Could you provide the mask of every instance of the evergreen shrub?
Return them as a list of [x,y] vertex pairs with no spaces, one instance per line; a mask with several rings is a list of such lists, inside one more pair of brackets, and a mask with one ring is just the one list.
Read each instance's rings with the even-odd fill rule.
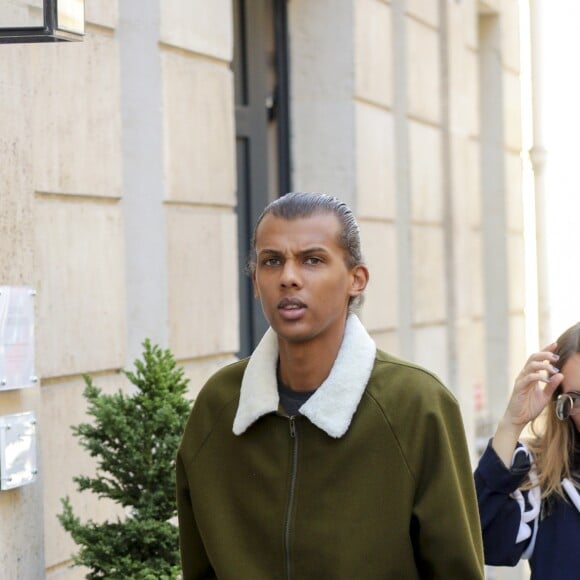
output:
[[72,557],[75,564],[89,568],[88,580],[107,578],[112,579],[161,580],[178,578],[180,570],[175,494],[175,457],[191,404],[185,397],[188,382],[169,350],[164,350],[145,339],[143,360],[135,360],[135,372],[121,371],[136,388],[133,393],[126,395],[121,390],[111,395],[103,394],[88,375],[84,376],[85,385],[84,396],[88,403],[87,413],[94,420],[71,427],[82,447],[98,461],[95,477],[80,475],[73,478],[80,492],[89,491],[101,498],[110,499],[124,508],[126,517],[100,523],[89,520],[83,524],[75,513],[68,497],[62,499],[63,511],[57,518],[80,548]]

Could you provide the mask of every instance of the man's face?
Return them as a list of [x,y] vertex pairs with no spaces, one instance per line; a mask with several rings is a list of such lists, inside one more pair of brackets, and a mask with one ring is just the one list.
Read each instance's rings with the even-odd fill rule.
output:
[[368,279],[368,271],[364,266],[346,267],[345,252],[339,242],[341,227],[339,219],[333,214],[316,214],[309,217],[287,220],[269,215],[265,216],[259,226],[256,235],[256,267],[253,278],[255,296],[259,298],[266,318],[280,339],[290,342],[303,342],[329,335],[335,337],[342,336],[350,297],[357,296],[363,292]]

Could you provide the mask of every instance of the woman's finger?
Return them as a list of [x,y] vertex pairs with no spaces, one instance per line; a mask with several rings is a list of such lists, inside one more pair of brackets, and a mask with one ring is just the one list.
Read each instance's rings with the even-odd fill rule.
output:
[[560,384],[562,383],[564,376],[562,373],[558,372],[550,377],[548,381],[546,381],[546,385],[544,387],[544,394],[551,398],[553,394]]

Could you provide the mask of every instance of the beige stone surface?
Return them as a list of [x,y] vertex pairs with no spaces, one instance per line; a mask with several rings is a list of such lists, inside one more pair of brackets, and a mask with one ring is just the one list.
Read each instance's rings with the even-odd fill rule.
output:
[[34,139],[34,187],[36,191],[85,195],[120,196],[122,185],[121,123],[120,104],[120,74],[117,39],[89,32],[82,43],[66,43],[44,44],[32,47],[35,76]]
[[33,159],[30,143],[32,136],[32,102],[31,89],[33,77],[30,70],[29,50],[24,45],[2,45],[0,52],[0,123],[2,129],[0,133],[0,249],[0,285],[32,285],[32,280],[34,247],[32,237],[34,222],[32,184],[30,167]]
[[[509,375],[512,380],[506,387],[506,404],[509,394],[513,387],[513,381],[523,367],[529,355],[547,345],[544,344],[533,344],[527,345],[526,334],[527,325],[525,314],[521,311],[510,313],[509,319],[509,343],[511,348],[509,362],[510,367],[509,371]],[[553,340],[559,338],[554,335]],[[558,329],[557,333],[561,332]]]
[[[30,69],[30,48],[23,45],[1,45],[0,51],[0,182],[0,285],[34,286],[34,218],[31,176],[32,151],[30,145],[32,134],[32,100],[31,91],[33,75]],[[0,492],[0,577],[10,579],[40,579],[44,566],[44,540],[42,532],[42,481],[38,480],[20,488]],[[30,411],[38,415],[39,403],[39,391],[37,387],[0,392],[0,416]]]
[[480,166],[478,141],[463,136],[451,135],[451,146],[452,213],[454,238],[453,247],[455,298],[456,316],[461,320],[477,315],[481,315],[483,295],[481,232],[481,223]]
[[117,28],[119,23],[119,2],[124,0],[85,0],[85,18],[86,22],[113,29]]
[[[301,191],[317,191],[332,192],[351,202],[354,198],[357,177],[353,150],[356,137],[355,112],[351,98],[325,101],[302,98],[298,104],[293,105],[293,113],[298,117],[295,131],[297,139],[293,139],[293,189]],[[337,134],[343,135],[337,140]]]
[[[473,388],[485,376],[485,335],[497,332],[484,317],[480,182],[483,171],[502,171],[508,217],[509,336],[498,336],[511,367],[496,370],[513,377],[521,368],[527,353],[519,150],[521,142],[517,15],[517,0],[408,0],[398,3],[386,0],[291,0],[289,9],[294,188],[335,192],[354,204],[359,220],[371,279],[361,317],[380,347],[401,356],[410,349],[414,359],[447,380],[453,378],[470,439],[473,433]],[[117,388],[119,377],[108,371],[126,365],[126,308],[138,306],[136,297],[126,296],[123,218],[117,199],[123,195],[121,57],[117,28],[126,31],[137,23],[119,20],[120,1],[138,4],[137,0],[86,0],[88,33],[83,43],[1,47],[0,56],[0,283],[33,285],[37,290],[37,372],[48,378],[41,387],[0,394],[2,413],[34,409],[40,416],[41,476],[36,484],[0,496],[0,534],[0,578],[42,578],[34,569],[44,558],[44,537],[49,580],[81,580],[84,571],[66,567],[74,546],[56,520],[61,497],[69,492],[82,517],[102,518],[114,511],[111,505],[75,493],[72,476],[95,467],[73,437],[69,426],[84,419],[81,371],[106,371],[96,380],[107,389]],[[186,369],[192,399],[212,373],[235,359],[239,336],[234,99],[232,72],[232,0],[163,0],[159,2],[159,29],[149,18],[144,43],[158,47],[162,78],[148,83],[161,98],[156,112],[163,155],[165,205],[157,206],[167,220],[167,288],[160,293],[166,306],[169,346]],[[478,11],[495,11],[500,17],[504,99],[490,97],[503,109],[505,164],[481,168],[479,144]],[[440,29],[448,31],[450,99],[450,180],[453,223],[442,223],[445,186],[442,175]],[[405,12],[406,56],[394,54],[393,18]],[[1,0],[0,16],[35,2],[37,14],[41,0]],[[411,218],[410,256],[401,257],[398,236]],[[395,202],[395,174],[398,170],[401,201],[410,204],[411,216]],[[397,122],[399,142],[395,144],[394,89],[401,90]],[[400,282],[398,260],[413,273],[409,285]],[[398,62],[407,87],[395,86],[393,63]],[[447,292],[454,291],[454,320],[446,310]],[[453,235],[453,254],[445,254],[445,236]],[[447,332],[454,332],[455,353],[448,353]],[[452,258],[454,277],[448,281],[445,263]],[[397,156],[409,137],[408,158]],[[147,167],[143,180],[156,173]],[[507,397],[511,385],[501,383]],[[444,6],[448,22],[440,21]]]
[[362,320],[370,332],[389,330],[396,328],[398,320],[397,254],[396,247],[396,233],[394,224],[360,220],[361,238],[363,254],[370,272],[370,281],[366,291]]
[[355,36],[355,14],[354,3],[350,1],[322,0],[315,2],[308,0],[293,0],[288,6],[290,57],[292,68],[291,97],[300,101],[304,99],[334,100],[354,96]]
[[507,237],[508,261],[508,269],[510,274],[508,279],[509,285],[509,310],[513,313],[523,313],[525,308],[525,302],[526,298],[525,293],[525,248],[523,235],[520,233],[510,233]]
[[505,128],[505,143],[508,148],[515,152],[520,152],[522,144],[521,105],[521,91],[519,76],[509,71],[505,71],[503,77],[504,118]]
[[412,245],[413,251],[412,266],[413,292],[414,296],[413,307],[413,320],[415,324],[423,325],[429,323],[442,322],[446,317],[446,294],[447,288],[445,267],[444,234],[442,228],[438,226],[413,226],[412,231]]
[[186,359],[208,355],[237,352],[239,344],[237,231],[235,213],[224,209],[209,209],[190,207],[167,206],[169,310],[170,347],[176,359]]
[[408,125],[409,129],[409,152],[410,162],[409,166],[411,199],[411,213],[413,221],[436,223],[441,223],[443,219],[444,200],[443,179],[442,133],[438,128],[418,122],[410,121]]
[[[35,481],[18,488],[0,492],[0,579],[38,579],[44,566],[44,556],[42,522],[42,490],[43,480],[41,472]],[[25,412],[33,412],[38,421],[40,406],[40,388],[34,387],[0,392],[0,415],[5,416]],[[40,452],[37,451],[37,464],[40,470]],[[37,427],[37,446],[40,434]]]
[[3,579],[35,579],[40,577],[38,574],[42,567],[44,556],[42,548],[42,541],[38,542],[38,538],[42,539],[41,531],[37,526],[42,526],[42,516],[38,510],[42,511],[41,481],[37,480],[22,487],[0,492],[0,512],[2,516],[2,524],[0,528],[0,568]]
[[479,319],[465,320],[455,328],[456,337],[457,375],[457,383],[458,387],[455,394],[459,402],[468,441],[472,443],[475,441],[476,415],[476,402],[475,397],[477,390],[484,388],[486,377],[485,368],[486,364],[484,326],[483,321]]
[[373,331],[371,335],[379,349],[397,356],[401,356],[400,349],[400,341],[396,331]]
[[406,9],[407,13],[434,27],[438,27],[440,18],[439,11],[439,3],[432,0],[406,0]]
[[508,228],[513,231],[523,232],[524,228],[524,213],[522,187],[522,161],[520,155],[516,153],[507,152],[505,156],[505,169],[506,193],[507,215]]
[[337,2],[333,0],[294,0],[288,3],[289,38],[291,67],[290,100],[292,125],[291,146],[293,187],[298,190],[323,191],[335,192],[351,203],[355,201],[356,173],[354,149],[355,143],[355,113],[353,104],[355,73],[353,2]]
[[407,40],[408,44],[406,56],[406,61],[408,80],[408,111],[412,117],[433,123],[439,123],[441,116],[441,81],[438,31],[410,18],[407,18]]
[[45,580],[85,580],[89,571],[87,568],[81,567],[75,567],[67,563],[50,570],[46,574]]
[[0,415],[20,413],[30,410],[36,412],[40,399],[40,392],[37,386],[27,387],[27,388],[4,390],[0,391]]
[[234,205],[236,183],[235,134],[232,72],[225,64],[193,56],[189,57],[168,51],[162,54],[163,88],[165,143],[165,170],[167,178],[167,195],[170,200],[201,203]]
[[450,131],[455,134],[473,137],[479,135],[480,130],[479,125],[480,114],[479,91],[479,65],[477,53],[470,49],[462,46],[449,53],[449,97],[450,101],[449,114]]
[[452,134],[450,142],[451,152],[451,175],[453,207],[453,213],[455,221],[467,224],[472,228],[480,228],[481,224],[481,166],[479,152],[479,142],[472,138]]
[[450,44],[456,49],[461,46],[468,47],[473,50],[477,49],[478,43],[478,10],[481,3],[477,0],[466,0],[459,2],[455,0],[447,0],[448,22],[448,27],[450,34]]
[[161,11],[161,21],[160,38],[162,42],[184,49],[204,54],[227,61],[231,61],[233,46],[233,25],[232,0],[213,0],[209,2],[205,0],[164,0],[160,3]]
[[36,248],[37,264],[36,277],[37,299],[37,357],[38,371],[41,378],[76,374],[82,372],[120,368],[125,362],[125,326],[124,247],[121,212],[118,203],[69,201],[65,198],[40,198],[36,202]]
[[519,73],[520,69],[520,33],[519,29],[520,11],[518,0],[503,0],[501,7],[501,28],[501,38],[502,60],[504,66],[515,73]]
[[449,359],[447,343],[447,329],[445,325],[441,324],[436,325],[422,326],[414,329],[414,338],[415,344],[413,362],[417,363],[437,375],[444,384],[448,385],[449,365]]
[[43,26],[42,13],[42,8],[43,0],[4,0],[0,5],[0,22],[3,28],[24,28],[36,26]]
[[357,214],[362,217],[369,217],[389,219],[395,219],[395,172],[396,154],[393,117],[392,112],[367,103],[356,103],[356,112]]
[[219,356],[210,357],[203,359],[178,362],[185,370],[185,376],[189,381],[188,398],[193,401],[197,396],[199,392],[207,380],[216,372],[220,369],[238,360],[235,356],[229,355],[224,356],[218,355]]
[[483,14],[500,14],[501,10],[504,0],[478,0],[478,4],[479,12]]
[[[79,493],[73,480],[73,476],[84,475],[91,476],[95,474],[96,462],[79,444],[78,438],[73,435],[71,427],[90,420],[86,413],[87,403],[82,394],[84,389],[84,381],[80,378],[42,386],[42,410],[39,420],[39,429],[42,433],[41,444],[44,502],[44,522],[46,562],[47,568],[67,563],[72,553],[79,550],[71,537],[62,527],[56,516],[62,512],[61,498],[69,496],[75,513],[84,523],[89,519],[100,522],[122,516],[123,511],[110,500],[102,499],[97,500],[89,491]],[[128,382],[121,374],[93,377],[94,383],[106,393],[113,393],[120,389],[126,391]],[[79,570],[70,570],[63,575],[68,580],[78,575]]]
[[456,316],[460,319],[483,316],[483,261],[481,233],[470,229],[463,229],[456,237],[454,251],[455,275],[455,300]]
[[391,6],[375,0],[361,0],[354,3],[355,35],[355,93],[357,97],[388,107],[392,106],[393,96],[393,55]]

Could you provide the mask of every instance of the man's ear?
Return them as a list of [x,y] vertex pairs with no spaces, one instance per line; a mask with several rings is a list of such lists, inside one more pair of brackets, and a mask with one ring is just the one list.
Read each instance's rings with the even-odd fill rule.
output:
[[351,272],[352,279],[350,293],[349,291],[349,296],[353,298],[361,295],[364,291],[368,283],[369,279],[369,271],[367,267],[363,264],[359,264],[352,269]]
[[255,268],[252,272],[252,282],[254,298],[258,299],[260,298],[258,289],[256,281],[256,273]]

